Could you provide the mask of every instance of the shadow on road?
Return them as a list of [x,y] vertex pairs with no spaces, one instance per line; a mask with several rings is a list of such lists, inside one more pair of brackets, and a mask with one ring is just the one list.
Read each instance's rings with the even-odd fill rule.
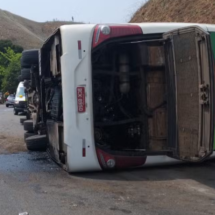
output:
[[215,187],[215,161],[208,161],[201,164],[182,164],[166,166],[152,167],[147,167],[138,169],[134,169],[121,171],[103,172],[86,173],[72,174],[78,177],[88,179],[100,180],[119,181],[168,181],[185,179],[189,179],[200,182],[200,183],[210,187],[214,189]]

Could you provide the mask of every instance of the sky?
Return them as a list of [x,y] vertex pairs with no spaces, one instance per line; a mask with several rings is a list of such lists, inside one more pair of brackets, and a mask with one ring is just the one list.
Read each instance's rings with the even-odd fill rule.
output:
[[146,0],[6,0],[2,0],[0,4],[0,9],[8,11],[29,19],[40,22],[51,21],[55,19],[60,20],[67,21],[71,21],[73,16],[75,21],[79,21],[89,23],[119,23],[128,22],[134,13]]

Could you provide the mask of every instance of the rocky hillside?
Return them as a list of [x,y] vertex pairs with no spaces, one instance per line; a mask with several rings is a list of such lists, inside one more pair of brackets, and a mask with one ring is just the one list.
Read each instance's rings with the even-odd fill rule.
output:
[[215,24],[215,0],[150,0],[146,3],[136,12],[131,20],[131,22],[187,22],[208,23]]
[[19,45],[26,49],[32,48],[36,48],[40,47],[43,42],[55,29],[64,24],[74,24],[76,23],[66,22],[48,22],[40,23],[29,20],[11,13],[0,9],[0,40],[11,40],[14,44]]

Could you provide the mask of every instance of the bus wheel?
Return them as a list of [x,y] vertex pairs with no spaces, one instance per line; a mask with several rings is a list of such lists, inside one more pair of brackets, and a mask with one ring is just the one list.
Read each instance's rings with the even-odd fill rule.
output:
[[24,133],[24,139],[26,143],[26,139],[29,137],[36,135],[35,133],[27,132]]
[[21,75],[24,80],[30,80],[30,69],[28,68],[24,68],[22,69],[21,70]]
[[30,151],[46,151],[47,145],[48,139],[47,141],[47,136],[45,135],[32,135],[34,136],[27,137],[25,140],[27,148]]
[[24,130],[29,132],[33,132],[34,128],[33,130],[33,121],[31,120],[27,120],[25,121],[24,122]]
[[18,115],[18,110],[17,112],[14,108],[14,115]]
[[28,110],[26,114],[26,118],[27,120],[31,119],[31,114]]
[[23,118],[20,118],[20,123],[22,124],[28,119]]

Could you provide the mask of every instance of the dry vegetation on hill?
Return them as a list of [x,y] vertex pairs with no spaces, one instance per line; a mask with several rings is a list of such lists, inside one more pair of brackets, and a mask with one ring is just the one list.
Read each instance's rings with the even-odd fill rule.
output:
[[131,22],[189,22],[204,23],[208,23],[215,24],[215,0],[150,0],[142,6],[134,15],[131,20]]
[[63,22],[59,21],[49,22],[40,23],[26,19],[24,18],[11,13],[0,9],[0,40],[11,40],[14,44],[19,45],[26,49],[32,48],[36,48],[40,47],[43,42],[55,29],[64,24],[72,24],[72,22]]

